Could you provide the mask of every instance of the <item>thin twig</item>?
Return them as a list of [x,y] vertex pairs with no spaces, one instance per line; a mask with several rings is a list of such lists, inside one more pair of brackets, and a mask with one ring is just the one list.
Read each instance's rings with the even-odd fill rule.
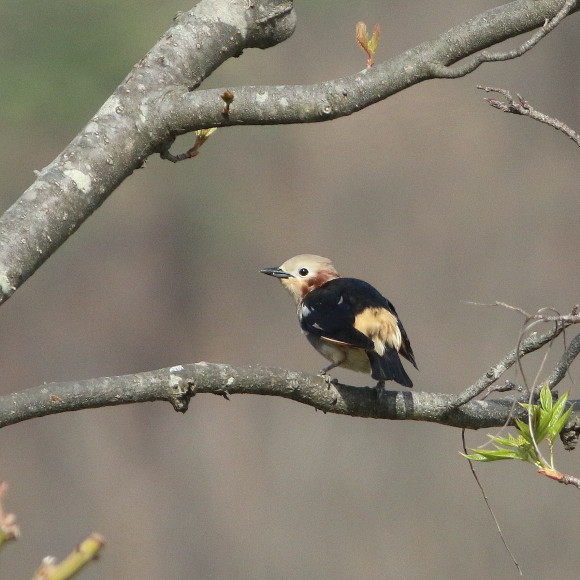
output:
[[580,352],[580,333],[571,340],[570,344],[561,357],[560,360],[546,381],[551,391],[563,378],[564,378],[571,364]]
[[555,470],[550,469],[540,468],[537,472],[554,480],[567,485],[573,485],[580,489],[580,478],[570,475],[559,472]]
[[[497,518],[492,508],[483,486],[480,481],[471,460],[467,459],[471,472],[481,492],[487,508],[493,519],[499,535],[502,542],[512,561],[516,567],[520,575],[523,576],[523,572],[518,562],[508,545],[500,526]],[[465,429],[462,429],[461,434],[462,438],[463,451],[467,456],[468,452],[466,447],[465,434]]]
[[[485,304],[470,302],[474,304],[488,306],[501,306],[519,312],[525,316],[528,330],[535,324],[539,322],[555,322],[554,328],[545,334],[538,336],[536,332],[524,339],[521,334],[516,348],[489,370],[473,384],[458,395],[452,403],[453,409],[460,406],[480,395],[496,381],[510,368],[517,362],[521,373],[524,378],[524,385],[526,385],[523,367],[521,363],[521,357],[537,350],[553,340],[569,326],[576,323],[580,323],[580,318],[577,305],[573,308],[571,313],[567,315],[547,315],[542,313],[543,310],[554,310],[552,309],[541,309],[534,315],[528,313],[522,309],[502,302],[496,302],[489,304]],[[562,379],[576,355],[566,358],[561,358],[558,369],[558,382]],[[556,370],[550,376],[555,376]]]
[[[554,340],[551,340],[543,358],[531,388],[528,386],[523,367],[521,357],[518,357],[518,366],[520,370],[524,384],[529,393],[528,400],[528,410],[527,421],[533,445],[537,455],[541,461],[543,465],[552,465],[552,462],[548,463],[541,451],[535,436],[535,427],[533,423],[532,406],[536,397],[538,392],[537,387],[538,380],[546,361]],[[537,320],[530,321],[528,318],[522,327],[519,340],[518,347],[525,334],[534,326],[543,321]],[[554,328],[559,328],[558,322],[556,322]]]
[[457,396],[452,402],[452,407],[456,408],[470,401],[482,393],[518,361],[520,357],[524,356],[539,349],[559,335],[563,329],[563,325],[558,328],[554,328],[546,334],[538,335],[535,333],[521,341],[518,348],[513,350],[495,365],[488,370],[483,376]]
[[498,306],[521,313],[527,319],[533,320],[554,321],[573,324],[580,323],[580,305],[575,305],[572,309],[571,313],[567,315],[549,315],[541,314],[542,310],[556,310],[552,308],[543,308],[537,311],[536,314],[532,314],[519,307],[508,304],[504,302],[498,301],[491,303],[482,303],[471,301],[465,301],[466,304],[481,306]]
[[485,91],[500,94],[505,98],[505,102],[489,98],[483,99],[493,107],[504,112],[525,116],[546,124],[563,133],[580,147],[580,135],[566,124],[559,120],[534,109],[529,104],[520,94],[517,94],[517,100],[505,89],[490,87],[485,87],[478,84],[477,88]]
[[[196,137],[195,143],[190,149],[183,153],[175,155],[169,151],[169,146],[165,147],[160,150],[160,157],[174,163],[195,157],[199,154],[199,150],[204,143],[208,140],[212,133],[216,131],[216,128],[211,128],[207,129],[202,129],[195,131]],[[224,108],[224,114],[229,114],[229,105],[233,100],[233,94],[231,99],[228,103],[226,100],[226,104],[227,112]]]

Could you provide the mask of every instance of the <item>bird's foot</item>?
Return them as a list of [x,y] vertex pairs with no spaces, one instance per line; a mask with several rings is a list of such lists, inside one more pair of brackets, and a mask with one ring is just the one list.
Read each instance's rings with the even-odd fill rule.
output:
[[327,369],[323,369],[317,374],[322,377],[323,377],[325,381],[327,383],[327,387],[329,390],[331,386],[338,384],[338,379],[330,377],[327,373]]
[[[338,385],[339,383],[338,379],[328,376],[325,369],[319,372],[319,376],[323,377],[327,385],[327,390],[329,390],[334,386]],[[333,394],[333,398],[331,404],[334,405],[338,402],[338,393],[335,388],[335,390]]]

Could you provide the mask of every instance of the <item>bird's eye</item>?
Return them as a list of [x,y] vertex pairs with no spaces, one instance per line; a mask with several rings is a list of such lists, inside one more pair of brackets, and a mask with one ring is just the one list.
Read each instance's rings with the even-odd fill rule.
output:
[[309,272],[307,268],[301,268],[298,273],[299,273],[299,275],[303,277],[307,275],[308,275]]

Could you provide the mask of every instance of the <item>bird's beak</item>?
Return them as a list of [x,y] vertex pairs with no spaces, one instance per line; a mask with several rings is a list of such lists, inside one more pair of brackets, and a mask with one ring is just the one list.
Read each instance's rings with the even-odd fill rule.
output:
[[290,274],[282,270],[281,268],[277,267],[270,267],[272,268],[267,268],[260,270],[260,272],[277,278],[287,278],[294,277]]

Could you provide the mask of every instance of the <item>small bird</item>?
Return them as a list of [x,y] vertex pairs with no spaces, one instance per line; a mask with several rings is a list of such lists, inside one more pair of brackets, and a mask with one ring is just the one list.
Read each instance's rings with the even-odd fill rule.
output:
[[278,278],[296,301],[298,317],[302,331],[315,349],[332,363],[320,371],[323,375],[335,367],[340,366],[357,372],[368,373],[377,381],[377,389],[382,389],[386,380],[393,380],[405,387],[412,387],[413,383],[403,367],[399,354],[403,356],[417,368],[413,352],[405,330],[392,304],[368,283],[355,278],[341,278],[330,260],[317,255],[306,254],[293,257],[278,267],[261,269],[262,273]]

